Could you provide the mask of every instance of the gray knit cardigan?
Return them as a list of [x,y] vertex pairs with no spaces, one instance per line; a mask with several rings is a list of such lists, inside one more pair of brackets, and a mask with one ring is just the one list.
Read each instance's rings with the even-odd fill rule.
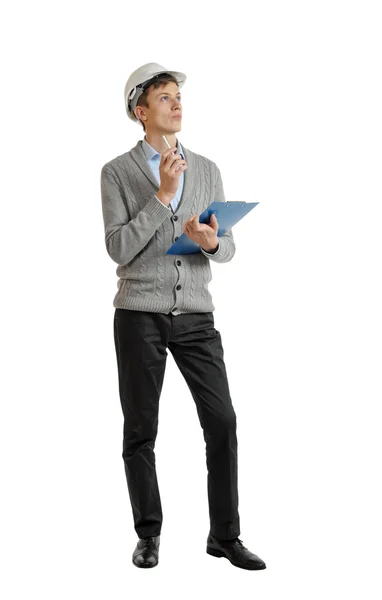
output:
[[166,255],[165,253],[182,233],[185,222],[193,215],[199,215],[214,201],[225,202],[223,187],[220,171],[214,162],[185,148],[182,142],[183,153],[188,167],[184,172],[184,186],[180,201],[175,211],[161,202],[156,196],[159,186],[148,163],[140,140],[131,150],[105,163],[101,170],[101,191],[106,250],[117,266],[116,273],[119,278],[113,304],[115,308],[154,312],[177,315],[198,312],[211,312],[216,310],[207,286],[212,278],[210,262],[223,263],[230,261],[235,253],[235,245],[231,229],[219,237],[219,250],[213,254],[200,249],[198,253],[186,255]]

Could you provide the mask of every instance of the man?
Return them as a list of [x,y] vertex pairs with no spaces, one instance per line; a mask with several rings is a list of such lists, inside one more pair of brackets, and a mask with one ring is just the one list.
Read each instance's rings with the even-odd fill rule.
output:
[[[218,238],[218,222],[213,214],[209,224],[200,224],[198,217],[214,200],[225,202],[220,170],[212,161],[185,148],[177,139],[182,120],[181,88],[187,77],[182,73],[170,71],[155,63],[147,63],[132,73],[125,86],[125,107],[129,118],[143,126],[145,135],[134,148],[103,165],[101,173],[101,189],[106,248],[111,258],[117,263],[118,289],[114,299],[114,336],[118,369],[119,391],[124,420],[122,454],[138,543],[133,553],[133,563],[139,567],[152,567],[158,564],[162,511],[155,466],[154,447],[157,433],[159,405],[168,347],[185,379],[195,402],[206,445],[210,530],[207,540],[207,554],[218,557],[226,557],[233,565],[246,569],[265,569],[265,563],[245,547],[240,539],[240,524],[238,511],[236,415],[231,401],[220,333],[214,328],[213,305],[208,286],[212,276],[209,262],[225,263],[231,260],[236,252],[231,229]],[[200,247],[194,254],[173,255],[165,253],[183,232]],[[182,530],[189,530],[190,522],[182,523]],[[163,135],[167,138],[170,148],[166,145]]]

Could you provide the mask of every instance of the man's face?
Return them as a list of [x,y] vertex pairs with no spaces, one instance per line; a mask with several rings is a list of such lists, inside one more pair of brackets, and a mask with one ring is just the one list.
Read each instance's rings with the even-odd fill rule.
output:
[[153,132],[157,131],[170,133],[179,131],[181,128],[182,117],[181,95],[178,86],[175,82],[169,82],[157,88],[150,87],[147,98],[148,100],[149,108],[143,107],[142,108],[147,118],[144,122],[147,131]]

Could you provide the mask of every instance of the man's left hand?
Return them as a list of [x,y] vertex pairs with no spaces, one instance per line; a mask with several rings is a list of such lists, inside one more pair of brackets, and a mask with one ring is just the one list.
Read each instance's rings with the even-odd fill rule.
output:
[[219,227],[215,214],[212,214],[210,218],[210,224],[205,224],[199,223],[199,216],[192,216],[184,225],[184,233],[193,241],[202,247],[203,249],[207,251],[215,249],[219,242],[217,234]]

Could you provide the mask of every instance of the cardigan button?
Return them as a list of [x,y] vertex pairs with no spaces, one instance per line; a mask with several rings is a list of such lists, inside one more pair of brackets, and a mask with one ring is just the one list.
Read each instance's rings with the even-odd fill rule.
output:
[[176,288],[178,290],[180,290],[182,286],[181,285],[177,285]]
[[173,218],[174,221],[177,221],[178,220],[178,216],[176,215],[174,215]]

